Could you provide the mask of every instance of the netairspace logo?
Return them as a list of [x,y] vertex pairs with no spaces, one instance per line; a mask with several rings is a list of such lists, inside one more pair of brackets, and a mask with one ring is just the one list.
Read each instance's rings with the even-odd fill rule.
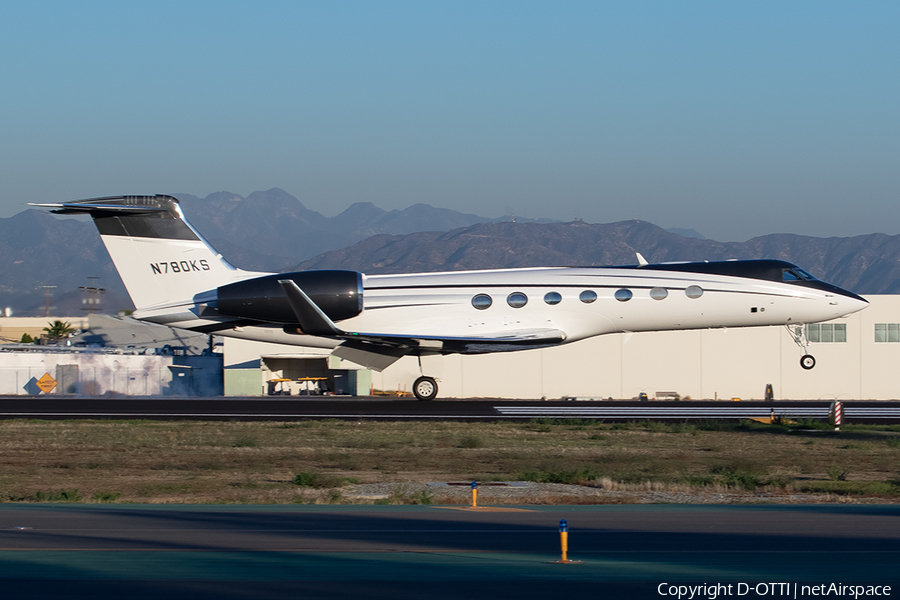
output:
[[854,598],[869,597],[891,597],[891,586],[877,585],[845,585],[841,583],[828,583],[808,585],[794,583],[776,582],[750,584],[746,583],[720,584],[684,585],[664,583],[659,584],[657,591],[660,596],[670,596],[679,600],[698,600],[703,599],[714,600],[718,598],[732,596],[753,598],[758,597],[784,597],[793,598],[829,596]]

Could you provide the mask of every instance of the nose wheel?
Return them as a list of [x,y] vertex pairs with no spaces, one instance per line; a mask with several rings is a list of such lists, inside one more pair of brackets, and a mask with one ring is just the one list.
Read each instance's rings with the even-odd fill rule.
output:
[[816,361],[814,357],[808,353],[809,340],[807,334],[807,325],[785,325],[785,327],[795,343],[804,351],[804,355],[800,359],[800,366],[805,370],[810,370],[815,367]]
[[423,376],[416,379],[413,385],[413,392],[416,398],[421,401],[428,401],[432,400],[437,396],[438,390],[438,386],[434,378],[426,376]]

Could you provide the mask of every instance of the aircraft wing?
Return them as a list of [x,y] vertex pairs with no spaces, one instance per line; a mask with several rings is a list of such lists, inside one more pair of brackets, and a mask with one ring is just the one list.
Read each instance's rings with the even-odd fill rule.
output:
[[460,352],[459,348],[463,348],[462,353],[475,353],[479,351],[472,347],[491,347],[482,351],[497,351],[499,346],[510,346],[510,349],[519,349],[523,346],[543,346],[554,345],[565,340],[566,336],[563,331],[555,329],[532,329],[528,330],[506,331],[469,337],[447,336],[421,336],[344,332],[336,337],[344,339],[346,345],[363,344],[417,350],[432,350],[439,353],[452,347],[454,352]]
[[340,339],[344,341],[332,354],[380,370],[407,354],[419,355],[424,354],[458,353],[469,354],[518,350],[524,347],[544,347],[558,344],[566,339],[566,334],[561,330],[549,328],[544,329],[504,330],[494,334],[488,333],[472,336],[422,336],[341,331],[293,280],[279,280],[303,333]]
[[520,350],[524,348],[537,348],[555,345],[565,340],[565,332],[553,329],[537,329],[512,332],[507,331],[472,337],[436,336],[411,336],[380,334],[352,333],[345,332],[337,337],[345,341],[332,351],[333,355],[379,371],[406,355],[423,355],[449,353],[472,354]]

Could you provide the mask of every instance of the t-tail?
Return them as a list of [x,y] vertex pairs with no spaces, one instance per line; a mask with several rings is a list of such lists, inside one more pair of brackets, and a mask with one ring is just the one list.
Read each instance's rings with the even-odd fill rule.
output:
[[177,199],[168,195],[142,196],[118,196],[51,204],[35,204],[58,214],[90,214],[138,312],[146,314],[184,310],[215,301],[217,287],[263,274],[239,270],[229,264],[185,219]]

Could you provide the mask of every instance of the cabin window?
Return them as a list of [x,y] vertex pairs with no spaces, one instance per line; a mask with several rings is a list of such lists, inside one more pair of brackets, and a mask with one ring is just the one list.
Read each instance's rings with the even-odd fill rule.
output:
[[627,302],[633,297],[633,293],[628,289],[623,288],[616,291],[614,295],[616,299],[621,302]]
[[562,298],[558,292],[548,292],[544,297],[544,301],[549,305],[555,305],[560,303]]
[[695,285],[691,285],[685,289],[685,293],[688,298],[695,299],[699,298],[703,295],[704,291],[700,286]]
[[660,287],[655,287],[650,290],[650,297],[655,300],[661,300],[665,299],[668,295],[668,291],[664,288]]
[[473,297],[472,302],[473,307],[480,310],[484,310],[488,308],[492,305],[492,299],[490,295],[484,294],[479,294]]
[[584,303],[591,303],[597,300],[597,295],[595,291],[590,290],[586,290],[581,292],[579,296],[580,301]]
[[875,329],[875,342],[881,343],[882,342],[896,343],[900,342],[900,323],[877,323],[874,325]]
[[523,307],[527,304],[528,298],[524,293],[520,292],[512,292],[507,298],[507,302],[511,307],[515,308],[519,308]]

